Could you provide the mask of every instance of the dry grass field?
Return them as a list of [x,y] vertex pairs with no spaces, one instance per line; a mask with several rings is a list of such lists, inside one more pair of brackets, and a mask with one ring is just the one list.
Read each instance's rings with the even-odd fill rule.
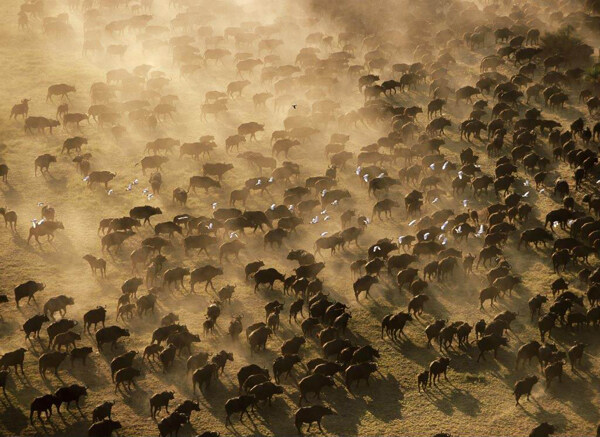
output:
[[[132,392],[115,392],[110,375],[109,360],[128,350],[143,351],[163,315],[173,311],[191,332],[201,335],[201,342],[193,345],[193,352],[227,350],[235,355],[222,377],[196,398],[202,408],[178,434],[186,436],[213,430],[225,435],[297,435],[293,415],[298,406],[299,390],[293,380],[283,380],[284,394],[276,396],[272,406],[259,404],[251,420],[233,418],[233,426],[225,427],[225,400],[238,395],[236,370],[251,362],[270,368],[284,340],[301,333],[299,324],[287,322],[291,296],[282,296],[282,284],[277,281],[274,291],[253,292],[254,282],[244,280],[244,264],[258,260],[289,275],[298,264],[285,259],[290,248],[311,250],[319,235],[341,231],[340,214],[349,207],[369,217],[375,200],[367,195],[367,185],[355,174],[357,153],[389,132],[389,124],[338,126],[336,122],[320,128],[320,133],[290,151],[289,160],[300,164],[299,186],[306,177],[323,174],[329,164],[322,151],[334,131],[351,135],[346,150],[355,153],[347,168],[338,172],[338,188],[349,188],[353,198],[329,206],[316,225],[307,220],[279,249],[263,249],[263,233],[248,231],[239,238],[247,244],[238,261],[222,262],[224,274],[215,279],[216,290],[228,284],[236,286],[232,302],[224,303],[214,336],[201,333],[207,306],[217,295],[198,286],[196,295],[178,292],[160,294],[155,314],[116,322],[116,307],[122,283],[132,276],[129,254],[155,232],[144,225],[114,256],[102,252],[97,228],[101,218],[126,216],[132,207],[147,204],[160,207],[164,214],[152,218],[153,224],[172,219],[176,214],[212,215],[213,205],[228,207],[229,193],[259,172],[245,160],[225,152],[224,142],[244,122],[255,121],[266,125],[255,141],[244,142],[239,151],[255,151],[271,157],[271,132],[282,128],[286,116],[309,113],[312,101],[329,98],[341,104],[337,116],[359,108],[365,99],[356,86],[357,78],[340,71],[333,89],[320,88],[321,95],[305,96],[306,88],[293,88],[294,106],[275,113],[272,98],[265,108],[254,108],[252,95],[274,89],[272,84],[260,81],[260,67],[256,69],[241,97],[230,99],[227,112],[201,120],[200,113],[206,91],[223,89],[238,77],[232,55],[221,64],[208,63],[190,78],[181,78],[168,46],[144,52],[133,31],[111,36],[101,31],[103,46],[120,43],[129,45],[124,58],[101,54],[82,56],[83,26],[82,10],[70,10],[65,0],[45,0],[46,16],[67,12],[74,32],[67,37],[53,37],[43,33],[41,21],[30,17],[30,30],[17,29],[20,0],[0,1],[0,159],[10,167],[7,183],[0,183],[0,205],[16,211],[19,219],[16,233],[0,226],[0,290],[11,299],[0,307],[0,354],[26,346],[25,377],[10,371],[6,398],[0,395],[0,435],[85,435],[94,405],[114,399],[113,418],[123,424],[118,435],[157,435],[157,424],[149,416],[149,396],[164,390],[175,390],[172,408],[185,399],[193,399],[191,374],[186,374],[186,356],[179,357],[167,373],[136,358],[135,366],[143,372]],[[372,218],[357,247],[316,258],[327,265],[320,275],[330,299],[347,303],[352,316],[346,336],[357,345],[372,344],[382,354],[370,383],[349,392],[338,375],[336,387],[323,390],[321,402],[339,413],[323,420],[323,429],[330,435],[397,435],[426,436],[441,432],[464,436],[524,436],[541,421],[555,424],[558,435],[593,435],[600,420],[600,367],[598,331],[590,328],[578,334],[559,327],[551,338],[564,351],[580,340],[588,344],[582,366],[573,371],[567,363],[563,380],[547,388],[536,361],[515,371],[516,350],[525,342],[539,338],[536,322],[530,322],[527,301],[537,293],[550,295],[550,283],[556,278],[550,260],[551,247],[517,251],[519,231],[543,224],[545,213],[560,206],[561,200],[552,196],[551,180],[562,174],[572,186],[572,171],[566,163],[552,164],[547,189],[542,193],[524,184],[533,177],[520,168],[514,191],[529,194],[525,201],[535,207],[532,216],[512,235],[503,253],[523,282],[512,295],[501,297],[494,308],[479,309],[478,293],[487,283],[483,266],[467,277],[459,267],[447,282],[430,281],[424,315],[407,325],[405,338],[395,343],[381,336],[381,319],[387,314],[405,309],[410,298],[384,270],[369,299],[354,300],[349,263],[366,256],[366,248],[379,239],[416,233],[403,207],[394,209],[392,219]],[[56,127],[53,135],[25,134],[22,120],[7,119],[12,106],[24,98],[31,98],[29,114],[54,119],[59,98],[46,102],[47,87],[61,82],[77,87],[69,103],[70,112],[86,112],[91,104],[89,90],[93,83],[106,81],[106,71],[119,68],[130,69],[145,62],[171,80],[161,93],[179,96],[175,118],[159,124],[155,131],[135,126],[122,114],[128,137],[117,142],[109,129],[83,121],[81,129]],[[107,305],[108,323],[129,328],[131,336],[118,341],[118,350],[98,352],[94,337],[84,333],[78,344],[95,348],[86,367],[65,360],[58,373],[43,380],[38,373],[38,357],[49,347],[45,324],[39,341],[25,341],[21,325],[40,311],[46,299],[62,294],[75,298],[65,315],[80,322],[74,331],[82,332],[82,314],[98,305]],[[266,25],[287,18],[296,26],[283,26],[273,37],[285,41],[276,51],[284,64],[292,64],[307,35],[318,31],[335,36],[342,30],[334,19],[309,20],[309,6],[287,1],[279,2],[201,2],[207,13],[200,25],[211,25],[218,36],[228,27],[255,21]],[[440,352],[437,345],[428,349],[423,328],[436,318],[473,323],[483,318],[488,321],[505,309],[519,313],[508,334],[510,345],[477,364],[477,344]],[[214,135],[219,148],[199,161],[172,154],[164,168],[161,194],[147,199],[148,178],[137,164],[144,155],[145,143],[164,136],[191,143],[203,135]],[[231,317],[242,313],[244,327],[264,319],[264,305],[275,298],[285,302],[281,327],[268,342],[266,351],[252,354],[244,334],[235,342],[226,334]],[[89,387],[80,409],[52,416],[51,420],[28,422],[31,399],[73,382]],[[73,155],[61,154],[63,140],[74,135],[86,136],[93,169],[116,172],[110,194],[100,185],[89,189],[72,162]],[[203,162],[232,162],[235,168],[224,176],[221,189],[191,193],[186,208],[172,203],[171,190],[188,186],[189,176],[201,174]],[[457,87],[477,82],[480,58],[495,50],[491,36],[486,47],[472,51],[465,47],[456,49],[457,64],[449,69]],[[43,237],[40,245],[26,240],[32,219],[41,219],[39,203],[52,205],[64,227],[50,244]],[[470,115],[471,106],[451,100],[445,114],[453,121],[442,150],[449,161],[461,163],[457,155],[467,144],[459,138],[457,126]],[[417,392],[416,375],[442,354],[451,358],[448,379],[424,393]],[[219,264],[217,248],[207,255],[184,255],[181,235],[173,238],[174,249],[166,251],[167,267]],[[283,200],[284,183],[279,181],[266,194],[251,193],[246,210],[264,210]],[[15,307],[13,287],[30,279],[46,283],[34,302]],[[540,377],[530,400],[514,406],[513,383],[531,373]],[[166,26],[181,11],[164,0],[153,0],[151,24]],[[427,107],[427,85],[386,99],[398,105]],[[544,111],[544,116],[567,124],[587,112],[573,96],[565,111]],[[107,278],[95,277],[82,257],[88,253],[108,259]],[[463,213],[462,199],[449,196],[424,206],[423,215],[447,207]],[[34,159],[45,152],[58,156],[48,175],[34,177]],[[494,161],[486,156],[485,143],[475,139],[473,146],[484,172],[493,175]],[[471,238],[464,244],[449,238],[448,245],[476,255],[482,247],[481,238]],[[103,23],[132,16],[131,8],[122,7],[115,10],[100,8]],[[469,188],[464,196],[470,208],[481,210],[496,200],[493,193],[475,200]],[[321,355],[318,339],[310,338],[300,352],[304,362]],[[577,281],[577,268],[571,265],[564,274],[573,292],[584,293],[588,286]],[[402,182],[386,195],[399,201],[416,186]],[[237,50],[232,42],[224,44],[233,53],[247,51],[258,57],[256,44]],[[123,101],[139,98],[125,90],[114,100]],[[396,176],[402,160],[388,167],[390,176]],[[170,30],[159,37],[167,41],[182,31]],[[307,373],[302,364],[294,370],[297,380]],[[418,114],[417,123],[424,130],[427,114]],[[515,69],[507,64],[499,69],[510,77]],[[359,49],[352,63],[361,63],[364,52]],[[205,44],[192,30],[201,54]],[[322,47],[319,56],[342,49]],[[539,149],[551,154],[546,138]],[[398,58],[389,63],[412,62],[412,58]],[[596,255],[590,256],[591,270],[598,264]],[[446,26],[441,22],[432,29],[432,34]],[[580,208],[583,192],[574,195]],[[417,265],[421,270],[428,260],[421,259]],[[442,188],[451,191],[449,179]],[[146,294],[145,284],[137,295]]]

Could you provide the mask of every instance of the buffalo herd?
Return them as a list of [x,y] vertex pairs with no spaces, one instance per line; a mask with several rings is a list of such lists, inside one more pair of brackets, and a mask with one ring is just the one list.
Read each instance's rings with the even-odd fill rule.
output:
[[18,16],[3,47],[12,50],[8,109],[0,154],[3,230],[0,372],[2,395],[0,434],[141,435],[301,434],[316,429],[339,435],[591,435],[597,432],[598,329],[600,325],[600,116],[600,67],[595,46],[600,30],[600,0],[484,0],[242,2],[226,0],[23,0],[0,5],[4,16]]

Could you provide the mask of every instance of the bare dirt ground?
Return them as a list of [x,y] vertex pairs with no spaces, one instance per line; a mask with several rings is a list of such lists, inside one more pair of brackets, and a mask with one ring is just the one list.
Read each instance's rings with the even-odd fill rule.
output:
[[[260,84],[258,69],[241,98],[232,99],[228,112],[206,122],[199,120],[205,91],[223,89],[237,77],[231,56],[221,65],[209,65],[189,80],[180,78],[178,69],[171,65],[168,49],[144,54],[132,34],[114,38],[130,45],[124,61],[105,55],[81,57],[82,33],[81,13],[70,12],[74,38],[54,40],[42,34],[40,23],[32,19],[30,32],[17,30],[18,0],[4,0],[0,5],[0,112],[0,141],[6,145],[0,156],[10,166],[9,182],[0,186],[0,203],[19,212],[18,232],[0,229],[1,288],[12,300],[1,308],[0,353],[27,346],[24,377],[10,373],[7,397],[0,399],[0,435],[82,435],[91,423],[92,407],[105,400],[116,400],[112,417],[123,425],[120,435],[157,435],[156,423],[149,418],[149,396],[163,390],[175,390],[175,403],[192,397],[191,375],[185,373],[185,357],[180,357],[169,373],[136,361],[143,374],[132,393],[115,393],[108,362],[116,355],[132,349],[142,351],[163,315],[174,311],[192,332],[201,334],[206,307],[216,296],[203,290],[196,295],[160,296],[157,314],[116,323],[131,329],[131,337],[119,341],[118,351],[98,353],[93,336],[83,334],[79,344],[95,347],[86,367],[64,361],[58,377],[39,378],[37,358],[48,346],[44,326],[41,342],[26,343],[20,325],[40,310],[46,299],[63,293],[76,299],[66,316],[82,322],[83,313],[99,304],[108,306],[108,324],[115,324],[116,304],[122,282],[131,277],[129,253],[154,232],[147,225],[109,260],[107,279],[94,278],[82,256],[87,253],[102,256],[97,226],[101,218],[127,215],[130,208],[148,203],[161,208],[164,215],[152,218],[154,223],[171,219],[175,214],[211,215],[213,202],[226,207],[229,193],[258,172],[244,161],[225,153],[224,141],[242,122],[255,121],[266,124],[257,141],[241,146],[270,156],[270,135],[289,113],[253,108],[251,95],[271,89],[269,84]],[[541,376],[537,365],[514,370],[515,352],[521,344],[539,337],[536,324],[529,322],[527,300],[537,293],[547,294],[554,276],[546,249],[517,252],[513,239],[504,253],[524,281],[510,297],[501,298],[495,308],[479,310],[478,293],[484,284],[486,270],[480,268],[468,279],[459,271],[449,283],[431,282],[427,293],[431,299],[423,316],[406,327],[406,339],[396,344],[380,337],[380,320],[388,313],[405,309],[410,296],[398,291],[394,279],[384,274],[368,300],[354,301],[349,263],[365,255],[365,248],[381,237],[397,238],[412,231],[404,209],[395,209],[393,218],[382,222],[374,220],[360,239],[361,246],[333,256],[324,252],[325,269],[322,275],[331,298],[349,304],[352,316],[348,338],[359,344],[371,344],[380,351],[379,370],[370,383],[348,393],[339,377],[337,387],[323,391],[323,402],[340,413],[323,421],[327,435],[429,435],[442,431],[458,435],[524,435],[540,421],[553,422],[560,435],[592,435],[600,418],[598,389],[600,366],[597,331],[588,330],[576,337],[589,345],[581,368],[574,372],[567,368],[562,382],[546,388],[542,380],[535,387],[530,401],[514,406],[513,383],[531,373]],[[223,263],[224,275],[215,280],[216,289],[231,283],[237,287],[231,304],[225,304],[215,336],[204,336],[193,350],[232,350],[236,360],[228,365],[223,377],[197,398],[202,408],[179,434],[186,436],[214,430],[224,435],[296,435],[292,416],[298,405],[299,390],[291,380],[284,381],[285,395],[276,397],[272,406],[259,406],[252,420],[225,428],[224,402],[238,393],[236,371],[250,361],[270,368],[282,341],[301,331],[298,325],[287,323],[288,296],[281,329],[268,343],[267,351],[252,355],[244,337],[233,343],[226,333],[231,315],[243,314],[244,326],[264,319],[264,303],[282,296],[279,282],[274,292],[253,292],[253,283],[244,281],[243,264],[258,259],[288,274],[297,264],[284,259],[290,248],[313,250],[313,242],[324,232],[340,231],[340,212],[351,207],[370,217],[374,201],[351,167],[340,172],[338,186],[350,188],[352,199],[328,210],[331,220],[300,226],[297,235],[287,240],[281,249],[264,250],[260,232],[241,237],[247,245],[238,262]],[[172,79],[167,92],[178,96],[176,121],[161,123],[155,133],[128,127],[131,140],[117,143],[109,130],[82,123],[94,169],[117,172],[110,195],[100,186],[89,191],[67,154],[59,154],[64,139],[74,134],[57,127],[55,135],[25,135],[22,121],[7,120],[13,104],[30,97],[30,115],[55,116],[56,105],[45,101],[48,85],[65,82],[78,88],[71,96],[71,111],[86,112],[90,104],[88,91],[91,83],[104,81],[106,70],[123,67],[129,69],[141,63],[152,64]],[[476,364],[477,347],[444,351],[452,359],[447,381],[425,393],[417,393],[416,375],[441,354],[436,347],[427,349],[424,327],[436,317],[473,323],[482,318],[489,320],[506,308],[520,313],[509,335],[509,347],[501,349],[497,359]],[[221,190],[191,194],[186,208],[171,203],[171,190],[178,186],[187,187],[189,177],[201,172],[201,162],[173,157],[163,170],[163,194],[149,201],[142,192],[149,184],[136,163],[142,158],[145,142],[168,135],[184,142],[214,134],[219,145],[209,162],[232,162],[236,168],[225,176]],[[342,131],[350,135],[348,150],[356,153],[387,131],[363,126],[340,129],[332,124],[309,142],[291,151],[289,159],[301,165],[301,178],[322,174],[328,166],[322,150],[332,132]],[[43,423],[29,424],[29,403],[35,397],[72,383],[84,384],[90,389],[79,414],[76,409]],[[307,16],[298,5],[256,2],[232,6],[231,23],[218,13],[212,24],[217,34],[224,28],[255,19],[267,25],[280,15]],[[39,201],[54,206],[66,230],[58,231],[54,243],[27,244],[27,234],[31,219],[40,217]],[[308,33],[318,30],[335,34],[338,30],[325,20],[311,27],[298,18],[299,30],[284,29],[280,36],[286,43],[279,52],[285,63],[292,62]],[[447,105],[453,125],[442,151],[454,161],[465,144],[459,141],[456,125],[468,115],[470,107]],[[331,98],[339,102],[344,113],[363,104],[354,79],[340,74],[340,83]],[[560,205],[549,189],[543,194],[523,186],[536,213],[521,228],[535,227],[546,212]],[[16,285],[30,279],[46,282],[46,289],[37,295],[37,302],[15,309],[12,291]],[[218,254],[185,256],[178,235],[174,251],[168,252],[168,267],[218,264]],[[453,73],[468,85],[478,74],[478,56],[465,51]],[[277,184],[268,196],[251,195],[247,208],[263,210],[282,199],[284,186]],[[59,156],[47,177],[34,177],[33,160],[44,152]],[[153,23],[165,25],[178,12],[165,2],[154,0]],[[398,103],[427,106],[425,89],[398,95]],[[561,350],[575,344],[576,334],[560,329],[552,337]],[[310,339],[301,353],[305,361],[321,355],[317,339]],[[460,200],[449,199],[424,207],[425,214],[446,206],[460,210]],[[484,171],[493,171],[493,162],[483,158],[485,144],[476,142]],[[392,189],[389,196],[400,199],[413,187],[405,184]],[[580,108],[574,107],[550,117],[574,120]],[[478,202],[466,193],[472,208],[482,208],[494,201],[493,195]],[[460,249],[476,254],[482,243],[475,238]],[[62,2],[47,3],[52,15],[69,10]],[[565,275],[575,291],[586,291],[569,270]],[[306,110],[307,99],[298,91],[298,111]],[[566,167],[558,166],[555,173],[571,175]],[[130,192],[125,189],[136,178],[140,181]],[[307,371],[299,366],[296,373],[299,378]],[[115,16],[131,14],[123,8]]]

